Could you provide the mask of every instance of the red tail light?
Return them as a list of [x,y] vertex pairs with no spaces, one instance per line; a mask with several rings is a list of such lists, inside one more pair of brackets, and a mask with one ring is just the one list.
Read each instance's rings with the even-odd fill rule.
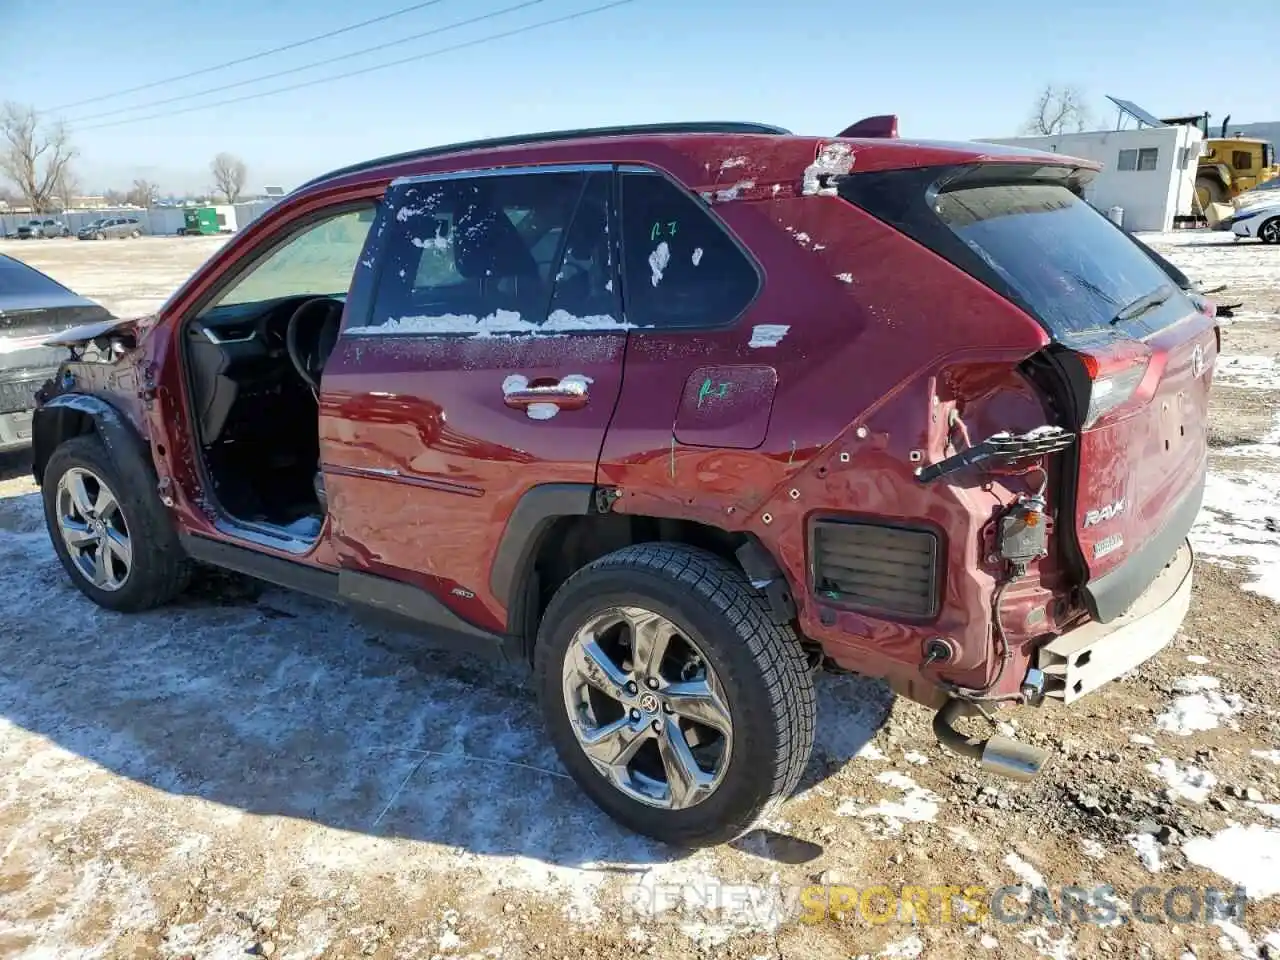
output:
[[1088,407],[1083,427],[1087,429],[1108,413],[1118,408],[1133,398],[1146,375],[1151,358],[1151,351],[1144,345],[1134,341],[1127,341],[1106,348],[1094,354],[1079,354],[1091,384]]

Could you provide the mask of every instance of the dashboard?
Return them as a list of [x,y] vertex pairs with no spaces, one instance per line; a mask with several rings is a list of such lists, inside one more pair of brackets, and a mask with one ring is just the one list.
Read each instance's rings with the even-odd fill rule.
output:
[[[216,307],[186,325],[184,336],[190,371],[192,393],[203,444],[211,444],[218,439],[236,402],[264,392],[308,389],[289,357],[285,336],[290,318],[303,303],[320,297],[308,294],[264,301]],[[317,330],[305,326],[298,331],[301,337],[315,337]],[[328,297],[341,304],[345,297]]]

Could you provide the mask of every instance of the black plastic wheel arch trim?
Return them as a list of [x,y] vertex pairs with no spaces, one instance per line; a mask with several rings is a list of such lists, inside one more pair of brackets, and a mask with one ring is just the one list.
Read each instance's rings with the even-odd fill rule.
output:
[[508,630],[518,634],[520,624],[510,618],[521,606],[522,590],[542,539],[556,520],[566,516],[587,516],[595,511],[595,485],[582,483],[551,483],[534,486],[523,494],[509,517],[498,546],[490,572],[490,590],[503,604],[508,613]]
[[38,485],[43,484],[43,474],[51,456],[61,443],[84,432],[82,418],[87,417],[93,422],[93,431],[98,434],[117,465],[128,466],[131,458],[144,467],[151,483],[155,484],[155,468],[148,443],[122,411],[110,402],[90,394],[64,393],[35,408],[32,423],[32,475]]

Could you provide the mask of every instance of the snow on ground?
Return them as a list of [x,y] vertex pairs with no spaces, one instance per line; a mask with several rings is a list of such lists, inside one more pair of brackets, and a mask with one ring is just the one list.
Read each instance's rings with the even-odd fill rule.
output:
[[1263,899],[1280,893],[1280,831],[1255,824],[1246,826],[1232,825],[1210,837],[1199,837],[1188,841],[1183,848],[1188,861],[1208,868],[1235,883],[1244,887],[1249,899]]
[[1280,389],[1280,365],[1275,358],[1263,355],[1226,355],[1219,359],[1214,374],[1215,383],[1257,389]]
[[[79,914],[98,909],[141,927],[156,913],[157,885],[167,872],[198,873],[220,835],[231,829],[253,848],[287,847],[289,857],[258,867],[283,888],[296,875],[320,895],[338,897],[354,877],[388,876],[405,888],[467,875],[472,895],[484,890],[545,900],[575,923],[592,923],[602,903],[620,900],[617,876],[642,875],[650,884],[715,882],[723,858],[708,852],[688,856],[631,835],[600,813],[565,774],[543,734],[526,675],[484,661],[433,653],[406,654],[401,639],[371,632],[325,603],[271,588],[239,601],[195,596],[153,613],[125,617],[100,610],[71,590],[48,542],[36,494],[0,499],[0,594],[8,611],[42,610],[38,623],[25,617],[5,640],[0,663],[0,755],[5,761],[0,816],[12,829],[7,848],[24,850],[4,864],[43,881],[20,889],[0,884],[0,937],[66,947],[62,931]],[[822,687],[823,709],[842,718],[837,737],[818,745],[833,756],[862,748],[889,705],[880,685],[850,677]],[[155,859],[152,873],[129,875],[117,857],[144,851]],[[107,829],[106,848],[85,857],[86,832]],[[209,922],[187,934],[206,945],[221,931]],[[52,919],[35,908],[52,895],[64,902]]]
[[1168,795],[1195,803],[1203,803],[1217,783],[1217,777],[1212,773],[1194,766],[1179,767],[1173,760],[1166,757],[1161,759],[1155,764],[1148,764],[1147,769],[1151,774],[1164,782]]
[[[560,939],[582,933],[601,957],[731,952],[739,934],[776,938],[776,877],[803,884],[813,871],[765,858],[769,837],[694,855],[664,848],[621,830],[586,801],[549,749],[525,674],[464,656],[421,652],[397,637],[365,628],[331,606],[283,591],[207,585],[168,609],[125,618],[95,608],[69,587],[44,534],[40,503],[28,483],[0,480],[0,787],[0,955],[58,958],[136,956],[231,958],[268,939],[274,956],[561,957]],[[999,786],[1002,803],[1018,792],[937,750],[924,723],[909,742],[875,734],[891,708],[883,684],[829,676],[820,684],[819,742],[803,787],[769,825],[825,840],[827,861],[874,882],[898,861],[909,884],[938,860],[952,865],[936,879],[1043,884],[1122,878],[1164,882],[1189,863],[1262,899],[1280,893],[1276,791],[1243,803],[1177,848],[1156,844],[1145,831],[1066,836],[1065,855],[1016,809],[980,804],[957,779]],[[1210,737],[1243,738],[1257,717],[1276,710],[1229,672],[1233,652],[1209,649],[1217,677],[1185,676],[1163,688],[1152,738],[1106,712],[1106,691],[1083,702],[1087,740],[1107,741],[1138,792],[1167,792],[1176,808],[1204,817],[1241,778],[1222,771],[1223,754],[1191,755]],[[1205,509],[1193,534],[1202,559],[1235,566],[1255,593],[1276,598],[1276,460],[1264,451],[1280,437],[1259,432],[1250,442],[1215,451]],[[154,309],[181,276],[221,244],[221,239],[19,247],[34,263],[119,313]],[[1280,265],[1220,236],[1174,234],[1156,243],[1204,284],[1231,283],[1231,294],[1280,287]],[[1073,929],[1049,925],[977,931],[960,941],[1008,956],[1092,956],[1097,946]],[[955,956],[964,950],[927,927],[862,945],[862,932],[818,950],[788,947],[785,956]],[[1274,388],[1265,350],[1233,350],[1225,336],[1221,384],[1265,396]],[[1239,956],[1260,955],[1271,929],[1251,922],[1220,928]],[[705,908],[706,891],[748,881],[764,900]],[[1225,323],[1254,331],[1280,321],[1274,295]],[[1280,763],[1275,737],[1244,752],[1259,770]],[[624,902],[636,909],[615,943],[601,935]],[[1072,714],[1058,711],[1026,723],[1061,735]],[[1182,650],[1170,677],[1209,659]],[[122,268],[132,257],[147,263],[145,283]],[[1106,764],[1089,761],[1067,778],[1084,780]],[[391,931],[385,917],[412,917],[411,928]],[[663,947],[661,923],[678,938]],[[535,934],[530,915],[548,918]],[[1106,951],[1129,956],[1132,944]]]

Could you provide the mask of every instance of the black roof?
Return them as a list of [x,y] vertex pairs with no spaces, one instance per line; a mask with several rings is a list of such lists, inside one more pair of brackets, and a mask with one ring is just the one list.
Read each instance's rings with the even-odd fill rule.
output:
[[397,163],[477,150],[550,142],[620,136],[698,134],[789,135],[790,131],[773,125],[745,122],[722,121],[702,122],[697,121],[633,125],[613,126],[533,133],[434,146],[381,157],[340,168],[310,180],[296,188],[296,192],[335,178]]

